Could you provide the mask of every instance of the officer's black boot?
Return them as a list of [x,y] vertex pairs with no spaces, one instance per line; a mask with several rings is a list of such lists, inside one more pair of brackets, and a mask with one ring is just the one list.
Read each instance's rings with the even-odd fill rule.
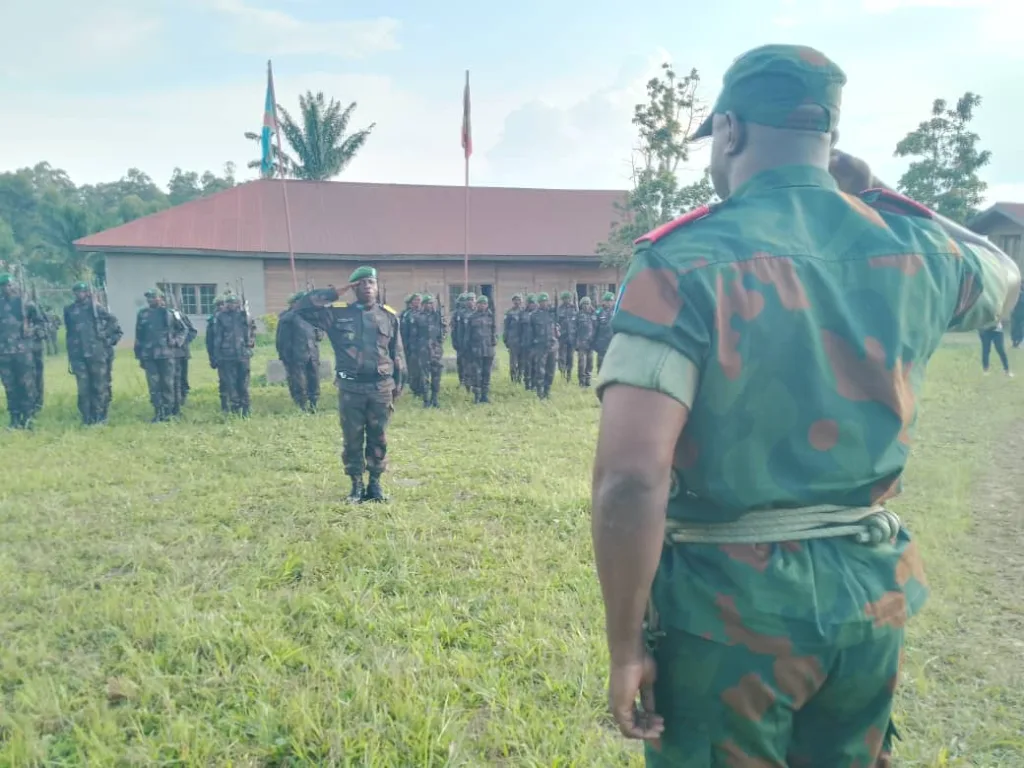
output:
[[369,482],[363,495],[363,500],[367,502],[382,502],[386,501],[386,497],[383,492],[380,483],[380,476],[372,473],[369,478]]
[[363,477],[360,475],[351,477],[352,485],[351,491],[346,500],[351,503],[361,503],[364,499],[365,491]]
[[489,398],[489,388],[485,388],[481,391],[480,403],[490,403]]
[[309,400],[308,411],[311,413],[316,413],[318,406],[318,402],[317,398],[311,397]]

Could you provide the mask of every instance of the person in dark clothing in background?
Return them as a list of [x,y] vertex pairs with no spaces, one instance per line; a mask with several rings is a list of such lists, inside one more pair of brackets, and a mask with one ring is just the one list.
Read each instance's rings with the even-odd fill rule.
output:
[[979,331],[982,344],[982,362],[984,374],[988,376],[991,350],[993,345],[1002,364],[1004,372],[1009,377],[1013,377],[1005,349],[1003,324],[1001,320],[994,325]]

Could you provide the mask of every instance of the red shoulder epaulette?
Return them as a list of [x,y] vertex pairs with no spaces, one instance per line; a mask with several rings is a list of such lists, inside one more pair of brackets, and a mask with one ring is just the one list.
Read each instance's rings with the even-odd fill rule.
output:
[[863,191],[859,196],[865,203],[878,210],[899,215],[913,216],[930,219],[934,218],[934,213],[927,207],[909,198],[887,189],[875,188]]
[[677,218],[658,227],[644,235],[634,241],[634,245],[644,242],[656,242],[675,230],[707,216],[711,213],[712,209],[710,205],[702,205]]

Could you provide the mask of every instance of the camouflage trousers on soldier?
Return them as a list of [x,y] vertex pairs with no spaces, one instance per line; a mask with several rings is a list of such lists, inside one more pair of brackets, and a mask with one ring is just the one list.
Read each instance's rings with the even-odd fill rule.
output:
[[596,352],[597,357],[596,368],[596,372],[599,373],[602,366],[605,355],[607,350],[601,351],[600,350]]
[[11,427],[24,427],[32,415],[36,399],[35,388],[36,380],[34,362],[31,352],[11,355],[0,355],[0,375],[6,394]]
[[422,379],[422,395],[424,406],[431,406],[438,407],[438,399],[443,369],[443,365],[441,359],[428,359],[421,362],[420,370]]
[[106,420],[111,397],[110,386],[110,359],[104,358],[91,358],[73,361],[71,367],[76,379],[78,394],[78,407],[83,423],[87,425],[101,423]]
[[177,373],[177,361],[173,358],[158,358],[144,360],[142,364],[145,372],[150,396],[150,400],[155,412],[155,420],[161,421],[166,420],[173,414],[176,405]]
[[458,350],[455,351],[456,360],[456,365],[459,384],[460,386],[465,385],[465,373],[466,355]]
[[532,349],[532,374],[533,388],[542,399],[549,396],[554,377],[557,364],[557,351],[553,349]]
[[494,357],[483,357],[475,355],[470,359],[466,374],[467,379],[477,402],[489,397],[489,392],[494,361]]
[[315,411],[317,407],[320,394],[319,361],[315,359],[286,363],[286,374],[289,391],[294,402],[303,410]]
[[417,356],[407,354],[408,373],[410,390],[418,396],[423,396],[423,382],[424,378],[421,363]]
[[582,387],[590,387],[591,383],[594,359],[592,350],[587,349],[581,349],[577,351],[578,362],[577,360],[578,383]]
[[45,378],[44,374],[45,366],[45,354],[43,349],[40,348],[33,351],[32,355],[33,359],[33,369],[35,384],[35,398],[32,411],[33,415],[39,413],[43,407],[45,383]]
[[218,361],[218,373],[227,407],[232,413],[248,415],[250,408],[250,371],[251,367],[249,358],[240,360],[226,361]]
[[884,768],[890,765],[892,741],[896,734],[890,718],[903,645],[904,629],[891,627],[869,641],[846,648],[803,646],[787,639],[754,634],[727,645],[673,629],[661,632],[656,644],[657,677],[654,688],[655,709],[666,720],[660,751],[647,746],[646,761],[651,768],[700,768],[716,766],[759,766]]
[[371,477],[381,475],[387,469],[387,439],[386,432],[392,409],[394,383],[390,378],[377,383],[339,383],[339,412],[343,438],[342,461],[346,475],[353,477],[362,477],[364,471],[368,470]]
[[513,383],[520,383],[523,379],[523,354],[519,347],[515,346],[508,349],[509,355],[509,360],[510,378]]
[[176,402],[178,409],[185,404],[190,392],[189,373],[189,357],[180,357],[176,363]]
[[558,359],[557,361],[558,369],[564,376],[567,381],[571,381],[575,351],[568,340],[560,340],[558,350]]

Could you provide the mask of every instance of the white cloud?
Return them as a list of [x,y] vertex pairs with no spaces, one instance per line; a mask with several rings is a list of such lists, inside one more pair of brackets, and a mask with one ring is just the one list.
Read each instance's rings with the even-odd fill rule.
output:
[[209,7],[229,17],[234,23],[234,33],[237,46],[243,50],[271,55],[320,54],[349,58],[359,58],[375,53],[399,49],[396,34],[400,24],[397,20],[387,17],[358,20],[305,21],[283,11],[255,7],[240,0],[209,0]]

